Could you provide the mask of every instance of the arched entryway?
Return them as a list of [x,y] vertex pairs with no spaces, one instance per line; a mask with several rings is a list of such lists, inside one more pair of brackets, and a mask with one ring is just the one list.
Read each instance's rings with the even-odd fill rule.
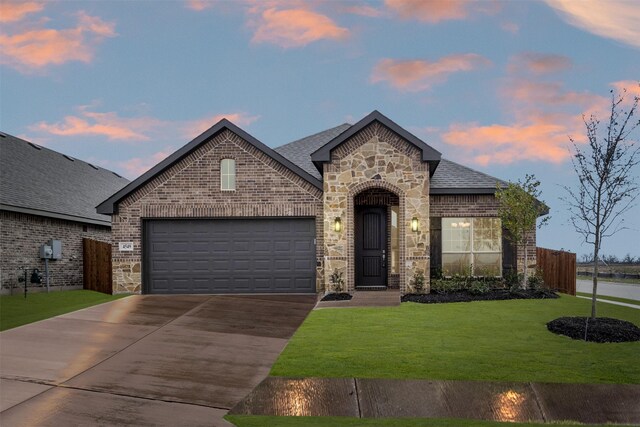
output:
[[351,225],[351,233],[347,236],[349,248],[348,255],[349,262],[348,283],[352,284],[354,290],[367,290],[393,288],[400,288],[404,280],[404,252],[405,238],[400,226],[405,222],[404,213],[404,198],[402,190],[384,181],[370,181],[356,186],[350,190],[348,212]]

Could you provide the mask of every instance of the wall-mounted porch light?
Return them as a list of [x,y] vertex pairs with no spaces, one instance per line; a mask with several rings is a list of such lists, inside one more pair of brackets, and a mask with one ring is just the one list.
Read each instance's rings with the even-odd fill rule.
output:
[[334,229],[336,232],[340,232],[342,230],[342,226],[341,219],[340,217],[336,217],[334,223]]
[[417,217],[413,217],[411,221],[411,230],[414,232],[418,232],[419,230],[419,221]]

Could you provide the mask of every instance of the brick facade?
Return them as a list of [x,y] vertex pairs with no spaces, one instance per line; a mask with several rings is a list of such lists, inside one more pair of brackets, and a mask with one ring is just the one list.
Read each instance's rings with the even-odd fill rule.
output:
[[50,286],[59,286],[66,287],[83,285],[83,256],[82,239],[87,238],[107,242],[111,242],[110,227],[102,226],[7,211],[0,211],[0,284],[4,292],[11,287],[23,286],[18,281],[18,276],[23,274],[19,268],[24,267],[28,268],[30,274],[34,268],[40,269],[44,277],[45,263],[39,256],[40,246],[51,239],[62,240],[62,260],[49,260],[49,268]]
[[[118,213],[112,216],[113,244],[114,293],[130,292],[141,293],[142,271],[141,265],[142,223],[144,219],[163,218],[287,217],[316,217],[317,258],[322,261],[322,191],[265,154],[229,130],[224,130],[127,197],[118,203]],[[227,158],[236,159],[236,191],[224,191],[220,189],[220,161]],[[134,242],[134,252],[119,252],[118,241]],[[317,272],[317,288],[322,289],[323,270],[320,265]]]

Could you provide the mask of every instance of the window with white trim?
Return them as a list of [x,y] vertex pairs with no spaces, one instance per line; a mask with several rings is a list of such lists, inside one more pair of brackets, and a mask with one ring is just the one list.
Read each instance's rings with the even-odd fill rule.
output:
[[487,218],[442,218],[442,268],[444,276],[460,275],[487,276],[501,276],[502,266],[502,232],[501,219],[489,217]]
[[235,159],[222,159],[220,163],[220,172],[221,190],[226,191],[232,191],[236,190],[236,176]]

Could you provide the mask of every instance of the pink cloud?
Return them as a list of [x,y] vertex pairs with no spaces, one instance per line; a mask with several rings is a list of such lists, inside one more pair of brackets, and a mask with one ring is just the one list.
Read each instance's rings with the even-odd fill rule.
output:
[[191,139],[203,132],[225,117],[239,127],[247,126],[259,119],[259,116],[238,112],[223,114],[219,114],[198,119],[182,121],[175,121],[163,120],[148,116],[134,117],[122,117],[116,112],[100,112],[90,111],[89,106],[80,106],[77,115],[68,115],[61,121],[52,123],[42,122],[31,125],[29,129],[40,134],[70,137],[91,136],[105,137],[111,141],[137,142],[169,137],[176,140]]
[[445,82],[451,73],[468,71],[491,64],[489,60],[477,54],[468,53],[452,55],[441,58],[437,61],[431,62],[424,60],[405,60],[381,59],[374,67],[370,79],[372,83],[386,82],[395,88],[404,91],[417,91],[426,90],[435,84]]
[[578,92],[565,90],[561,82],[546,82],[533,80],[517,79],[513,79],[506,82],[500,91],[504,99],[512,103],[516,109],[521,109],[526,106],[542,106],[546,109],[556,106],[578,106],[582,108],[588,108],[602,98],[587,92]]
[[343,40],[349,36],[349,30],[339,26],[327,16],[308,9],[292,9],[278,10],[274,7],[263,11],[255,22],[257,28],[251,41],[257,43],[271,43],[285,48],[300,47],[316,41],[325,39],[334,40]]
[[562,55],[538,53],[539,52],[523,52],[510,58],[509,69],[509,73],[526,72],[538,75],[562,71],[570,69],[573,65],[571,59]]
[[467,18],[469,12],[467,6],[471,3],[467,0],[432,0],[428,1],[420,0],[385,0],[385,5],[403,19],[414,19],[428,23],[434,24],[442,21],[451,20],[459,20]]
[[90,16],[83,12],[78,12],[78,24],[75,28],[59,30],[53,29],[37,29],[11,35],[0,33],[0,62],[10,65],[20,71],[31,71],[43,68],[50,65],[59,65],[70,61],[91,62],[94,56],[95,46],[106,37],[115,37],[115,24],[111,22],[106,22],[97,17]]
[[30,126],[30,130],[59,136],[103,136],[110,140],[131,141],[145,141],[151,139],[148,135],[154,128],[163,124],[160,120],[150,117],[129,118],[121,117],[116,112],[109,112],[101,113],[89,111],[87,106],[83,106],[79,108],[79,115],[71,115],[67,116],[60,122],[52,123],[40,122]]
[[504,124],[497,123],[486,125],[475,123],[454,123],[441,136],[444,142],[456,147],[458,153],[481,165],[514,163],[525,160],[558,163],[566,162],[570,157],[570,135],[577,144],[586,142],[582,113],[586,116],[594,114],[598,117],[606,117],[608,101],[606,97],[584,92],[567,91],[561,83],[508,79],[499,93],[505,108],[513,117],[512,121]]
[[132,158],[124,161],[116,163],[119,168],[124,171],[124,175],[132,179],[139,176],[163,160],[175,151],[172,147],[167,147],[163,150],[155,153],[150,156]]
[[44,4],[40,2],[20,2],[3,0],[0,4],[0,22],[4,22],[4,23],[20,21],[28,14],[38,12],[44,9]]
[[640,81],[636,80],[622,80],[624,81],[619,81],[611,83],[611,86],[616,90],[618,94],[622,94],[625,89],[627,94],[626,99],[631,102],[633,97],[640,97]]
[[506,125],[497,124],[481,126],[474,123],[454,124],[441,136],[445,142],[461,149],[476,163],[484,166],[495,163],[500,164],[507,164],[525,160],[543,161],[554,163],[560,163],[570,158],[569,145],[569,135],[572,130],[577,142],[585,141],[579,132],[575,132],[581,129],[582,123],[578,116],[568,114],[558,115],[531,117],[527,121]]
[[547,4],[551,7],[567,22],[572,25],[599,36],[612,39],[636,47],[640,47],[640,5],[637,1],[621,0],[610,0],[606,1],[592,0],[577,1],[573,0],[546,0]]
[[186,2],[186,6],[191,9],[197,11],[202,11],[207,9],[213,7],[215,1],[211,0],[190,0]]

